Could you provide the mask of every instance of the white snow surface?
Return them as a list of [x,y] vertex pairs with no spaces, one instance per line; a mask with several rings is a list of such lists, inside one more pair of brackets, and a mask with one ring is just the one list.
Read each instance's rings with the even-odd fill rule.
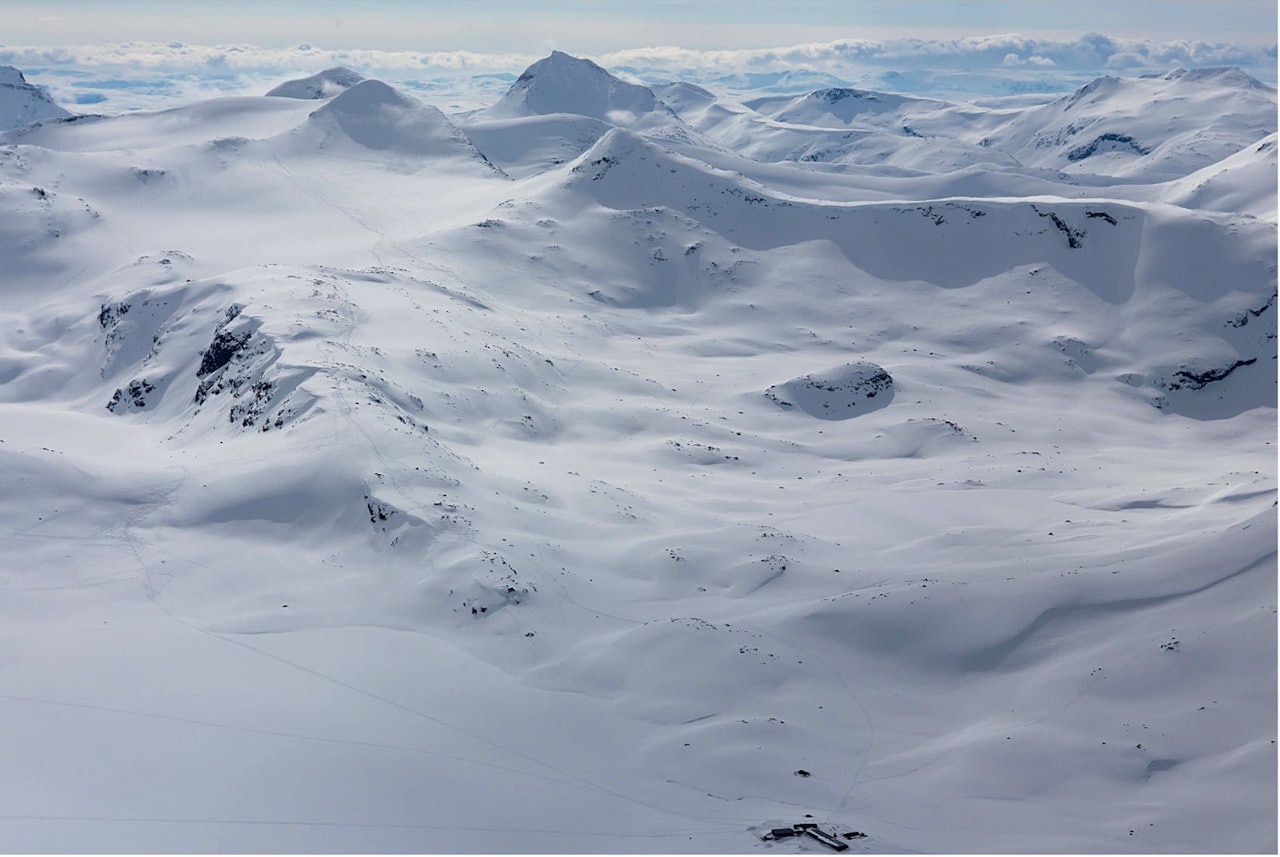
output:
[[0,131],[6,131],[23,126],[40,119],[70,117],[71,113],[59,105],[43,90],[27,82],[21,71],[10,66],[0,66]]
[[329,98],[355,85],[365,79],[359,73],[344,67],[334,67],[303,78],[286,81],[271,89],[266,94],[270,96],[286,97],[315,100]]
[[456,118],[371,79],[326,99],[224,98],[157,113],[39,122],[0,135],[0,540],[1,842],[16,852],[825,852],[813,839],[762,840],[769,828],[810,820],[847,839],[851,852],[1276,852],[1276,91],[1224,69],[1098,82],[1059,102],[981,107],[871,93],[738,103],[684,83],[649,91],[559,52],[532,67],[493,110]]

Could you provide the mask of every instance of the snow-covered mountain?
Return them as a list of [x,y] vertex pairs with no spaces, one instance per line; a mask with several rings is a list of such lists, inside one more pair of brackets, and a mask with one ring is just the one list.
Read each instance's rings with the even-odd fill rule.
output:
[[645,114],[665,110],[649,88],[621,80],[590,60],[577,58],[555,50],[551,55],[533,64],[520,76],[499,101],[484,112],[487,117],[496,118],[563,113],[587,116],[617,124],[634,121]]
[[593,62],[557,51],[530,66],[512,85],[496,104],[467,118],[463,128],[501,166],[520,175],[543,170],[576,157],[612,127],[621,127],[673,145],[715,146],[711,141],[687,125],[647,87],[621,80]]
[[1223,159],[1276,131],[1276,90],[1233,68],[1209,68],[1192,70],[1178,69],[1162,76],[1131,79],[1104,77],[1040,108],[1024,112],[983,139],[981,143],[1007,151],[1026,164],[1050,166],[1063,171],[1162,181],[1180,177]]
[[823,127],[846,128],[855,124],[863,126],[871,124],[881,127],[901,127],[905,118],[917,113],[934,111],[951,106],[947,102],[910,96],[839,87],[818,90],[797,96],[774,96],[746,101],[746,106],[768,117],[784,123]]
[[1274,222],[1277,217],[1275,208],[1276,200],[1272,185],[1277,173],[1277,134],[1271,135],[1215,163],[1167,184],[1164,200],[1188,208],[1247,213]]
[[[1030,140],[1059,126],[1065,102],[987,107],[878,98],[893,108],[821,117],[806,96],[751,107],[683,83],[648,90],[560,53],[532,66],[492,113],[453,117],[372,79],[325,98],[227,97],[168,111],[35,124],[0,135],[0,256],[6,260],[0,339],[0,746],[7,765],[3,842],[18,851],[812,852],[819,842],[770,832],[814,822],[854,851],[1273,852],[1276,842],[1276,268],[1274,92],[1217,72],[1114,84],[1121,96],[1081,95],[1079,140],[1126,126],[1119,104],[1182,86],[1201,119],[1161,101],[1131,115],[1166,132],[1158,169],[1101,154],[1086,173]],[[1241,147],[1201,167],[1216,147],[1235,134]],[[806,138],[831,156],[804,160],[796,146]]]
[[290,80],[280,84],[266,93],[269,96],[296,98],[313,100],[329,98],[342,92],[363,81],[364,77],[358,73],[344,67],[334,67],[303,78]]
[[931,99],[840,87],[827,88],[800,95],[769,96],[738,104],[686,83],[661,88],[661,97],[681,118],[724,147],[752,159],[767,162],[791,161],[849,168],[872,166],[935,174],[975,167],[990,171],[1032,173],[1041,169],[1070,174],[1092,183],[1095,175],[1105,176],[1104,182],[1158,183],[1173,180],[1208,167],[1275,132],[1275,90],[1234,68],[1176,70],[1164,75],[1134,79],[1104,77],[1047,104],[986,108]]
[[367,150],[426,159],[438,163],[441,158],[459,158],[492,166],[458,127],[436,107],[425,104],[377,80],[364,80],[343,91],[309,115],[305,122],[285,135],[294,144],[300,144],[307,149],[328,150],[349,153],[354,150]]
[[0,132],[24,126],[39,119],[54,118],[65,118],[71,116],[70,112],[61,107],[43,90],[27,82],[21,71],[10,66],[0,66]]

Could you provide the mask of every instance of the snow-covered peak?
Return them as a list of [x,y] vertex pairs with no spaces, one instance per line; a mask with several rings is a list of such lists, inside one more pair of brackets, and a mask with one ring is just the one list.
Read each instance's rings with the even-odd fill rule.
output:
[[1205,167],[1165,186],[1163,201],[1189,208],[1206,210],[1239,212],[1274,221],[1276,216],[1277,134],[1271,135],[1220,161]]
[[270,90],[266,95],[303,99],[322,99],[332,97],[363,81],[363,76],[353,70],[343,67],[334,67],[304,78],[287,81]]
[[829,87],[802,94],[771,96],[745,101],[745,105],[770,120],[794,125],[836,129],[857,128],[898,128],[915,122],[909,117],[953,107],[950,103],[937,100],[883,92],[843,87]]
[[1205,68],[1130,79],[1103,76],[1046,105],[1022,113],[981,142],[1016,156],[1024,164],[1067,170],[1157,180],[1176,179],[1222,159],[1276,131],[1275,90],[1235,68]]
[[656,110],[666,111],[649,88],[621,80],[592,61],[575,57],[555,50],[551,55],[531,65],[517,80],[499,102],[485,113],[492,118],[561,113],[582,115],[621,125],[629,124],[636,117]]
[[1082,105],[1102,105],[1117,100],[1140,99],[1157,103],[1165,99],[1177,96],[1214,98],[1240,92],[1274,98],[1275,88],[1261,82],[1236,67],[1208,67],[1193,69],[1178,68],[1164,74],[1146,75],[1136,78],[1124,78],[1108,75],[1097,78],[1069,95],[1050,103],[1063,111],[1077,109]]
[[416,99],[379,80],[362,80],[337,96],[328,104],[319,108],[317,112],[326,112],[343,113],[356,115],[365,114],[389,107],[404,108],[427,107]]
[[0,131],[18,128],[40,119],[51,118],[64,118],[71,115],[68,111],[61,107],[43,90],[27,82],[21,71],[11,66],[0,66]]
[[719,100],[715,94],[704,88],[687,82],[676,82],[667,85],[653,88],[656,96],[666,105],[678,114],[688,110],[697,110],[704,109],[714,104]]
[[0,66],[0,86],[19,86],[28,85],[21,71],[15,67],[9,66]]
[[1167,81],[1180,81],[1191,84],[1210,82],[1216,84],[1253,89],[1273,90],[1274,88],[1251,76],[1236,66],[1222,66],[1191,69],[1177,68],[1163,75],[1143,75],[1142,79],[1154,78]]
[[312,113],[294,135],[300,134],[323,149],[341,148],[343,138],[365,149],[378,150],[398,155],[437,157],[459,156],[466,160],[476,160],[492,167],[464,133],[436,107],[425,104],[379,80],[363,80],[346,90]]

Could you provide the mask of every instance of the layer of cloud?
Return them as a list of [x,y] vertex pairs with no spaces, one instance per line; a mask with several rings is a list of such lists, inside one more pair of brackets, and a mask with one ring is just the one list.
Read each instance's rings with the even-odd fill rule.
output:
[[[950,39],[848,39],[771,48],[710,50],[664,47],[633,48],[594,56],[593,60],[641,81],[660,82],[681,79],[734,93],[764,86],[794,90],[840,82],[950,97],[1061,91],[1104,73],[1131,75],[1187,67],[1235,65],[1272,84],[1276,79],[1276,48],[1193,40],[1160,41],[1113,38],[1098,34],[1058,40],[1002,34]],[[281,81],[341,65],[406,88],[455,111],[483,106],[494,101],[514,76],[540,58],[539,54],[335,49],[306,44],[285,47],[129,42],[116,44],[47,47],[0,45],[0,64],[17,66],[66,105],[92,105],[95,110],[110,112],[161,107],[213,95],[261,94]]]
[[1118,39],[1091,33],[1075,39],[1055,41],[1005,34],[942,40],[903,39],[891,40],[845,40],[767,49],[715,51],[699,51],[667,47],[643,48],[614,52],[601,58],[606,64],[729,71],[767,67],[782,69],[806,68],[834,73],[862,71],[869,67],[928,68],[975,71],[1013,64],[1050,65],[1075,71],[1101,73],[1111,70],[1166,70],[1176,67],[1237,65],[1276,80],[1276,45],[1260,48],[1235,44],[1187,40],[1165,41]]

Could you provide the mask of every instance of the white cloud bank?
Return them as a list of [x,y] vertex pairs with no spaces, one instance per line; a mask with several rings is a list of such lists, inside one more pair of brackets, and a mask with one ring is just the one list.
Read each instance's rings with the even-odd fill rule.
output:
[[[848,39],[771,48],[706,50],[671,47],[642,47],[591,56],[602,65],[648,81],[688,80],[730,91],[766,87],[802,89],[828,81],[952,97],[1062,91],[1101,74],[1139,74],[1185,67],[1236,65],[1268,83],[1276,82],[1277,47],[1191,40],[1162,41],[1114,38],[1098,34],[1057,40],[1003,34],[950,39]],[[342,65],[409,89],[456,110],[489,104],[518,73],[542,54],[334,49],[304,44],[288,47],[132,42],[115,44],[47,47],[0,45],[0,64],[17,66],[66,105],[90,105],[109,112],[171,105],[194,98],[228,94],[260,94],[280,81]]]

